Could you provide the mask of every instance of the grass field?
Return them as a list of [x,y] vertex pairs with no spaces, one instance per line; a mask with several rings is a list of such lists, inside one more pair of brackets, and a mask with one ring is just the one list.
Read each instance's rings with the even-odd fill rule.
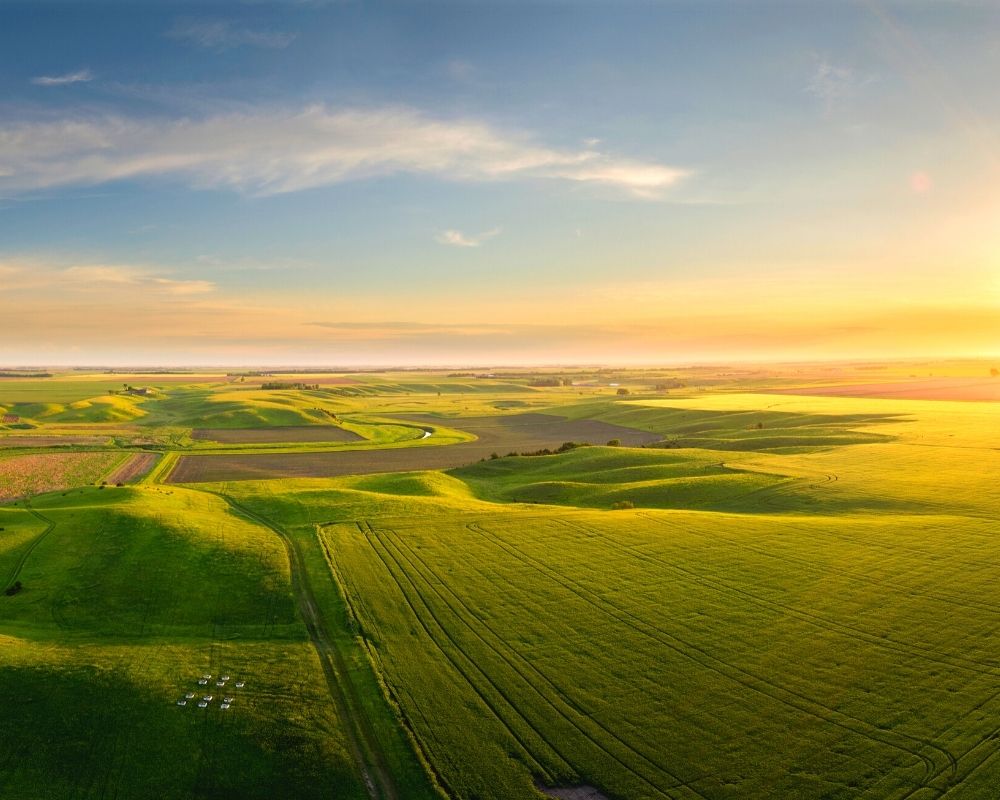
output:
[[[37,460],[81,456],[93,462],[64,470],[59,486],[29,485],[22,493],[61,488],[0,509],[0,575],[22,590],[0,599],[0,795],[6,798],[203,797],[537,798],[546,787],[591,787],[608,798],[991,800],[1000,784],[1000,670],[996,476],[1000,471],[1000,407],[991,403],[754,394],[741,391],[751,379],[781,389],[775,376],[726,378],[697,373],[706,390],[615,397],[615,389],[526,387],[535,377],[503,376],[496,394],[463,376],[361,375],[321,387],[366,389],[356,396],[177,383],[140,403],[153,450],[19,451],[0,460],[34,466],[5,474],[48,475]],[[175,705],[201,673],[245,677],[247,690],[226,710]],[[281,424],[331,428],[325,408],[365,442],[311,442],[281,431]],[[249,414],[261,441],[215,442],[190,436],[205,421],[237,438]],[[506,455],[570,440],[597,444],[554,455]],[[120,422],[93,422],[70,433],[93,436],[104,425],[116,442],[129,440]],[[112,475],[142,482],[133,486],[71,489]],[[73,424],[52,420],[31,433],[43,437]],[[798,371],[785,382],[822,385],[825,372],[804,380]]]

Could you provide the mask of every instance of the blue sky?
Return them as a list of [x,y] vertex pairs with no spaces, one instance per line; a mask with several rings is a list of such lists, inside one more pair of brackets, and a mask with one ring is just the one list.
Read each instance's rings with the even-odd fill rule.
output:
[[[1000,15],[995,4],[929,1],[910,3],[617,3],[185,4],[0,3],[0,282],[0,312],[19,322],[0,361],[48,361],[440,363],[534,360],[677,360],[889,354],[989,352],[998,297],[997,164],[1000,97],[992,84],[1000,63]],[[936,339],[912,334],[930,324],[938,332],[972,308],[985,330]],[[128,344],[106,331],[106,314],[126,302],[135,312]]]

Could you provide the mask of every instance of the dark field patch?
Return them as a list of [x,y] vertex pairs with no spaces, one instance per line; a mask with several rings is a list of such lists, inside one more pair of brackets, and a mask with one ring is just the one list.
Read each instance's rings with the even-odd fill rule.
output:
[[311,442],[340,442],[363,441],[363,437],[353,432],[331,425],[317,425],[313,426],[281,426],[262,428],[234,429],[198,429],[191,432],[192,439],[205,440],[226,444],[286,443]]
[[190,455],[181,457],[166,482],[187,483],[295,477],[320,477],[370,473],[446,469],[469,465],[496,452],[503,455],[511,451],[532,451],[544,448],[555,448],[567,441],[603,444],[612,439],[619,439],[624,446],[637,446],[657,441],[660,437],[656,434],[594,420],[570,420],[547,414],[522,414],[509,416],[444,419],[427,415],[398,415],[401,419],[431,426],[445,424],[473,433],[479,437],[477,441],[448,446],[431,446],[334,452],[225,455]]
[[159,453],[137,453],[106,478],[107,483],[113,484],[122,483],[134,483],[147,474],[160,457]]

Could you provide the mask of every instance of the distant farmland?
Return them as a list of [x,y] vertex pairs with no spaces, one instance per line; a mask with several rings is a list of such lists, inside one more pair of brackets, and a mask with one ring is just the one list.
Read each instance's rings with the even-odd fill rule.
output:
[[393,449],[303,453],[191,455],[182,456],[166,481],[172,483],[190,483],[289,477],[315,477],[432,469],[447,469],[467,465],[496,453],[502,455],[512,451],[531,451],[547,448],[556,448],[568,441],[602,444],[618,438],[623,445],[636,446],[660,440],[660,435],[590,419],[572,420],[545,414],[521,414],[509,416],[445,419],[423,415],[407,415],[400,418],[430,426],[446,423],[479,436],[478,441],[449,446],[424,446]]
[[213,441],[224,444],[288,443],[301,442],[340,442],[363,441],[363,437],[351,431],[332,425],[315,425],[311,426],[277,426],[265,428],[203,429],[195,429],[191,435],[192,439]]

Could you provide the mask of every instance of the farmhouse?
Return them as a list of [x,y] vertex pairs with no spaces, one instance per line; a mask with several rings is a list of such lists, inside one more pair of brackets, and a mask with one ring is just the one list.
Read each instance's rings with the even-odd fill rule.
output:
[[5,424],[13,424],[18,423],[20,419],[19,415],[13,414],[4,414],[0,419],[0,423]]

